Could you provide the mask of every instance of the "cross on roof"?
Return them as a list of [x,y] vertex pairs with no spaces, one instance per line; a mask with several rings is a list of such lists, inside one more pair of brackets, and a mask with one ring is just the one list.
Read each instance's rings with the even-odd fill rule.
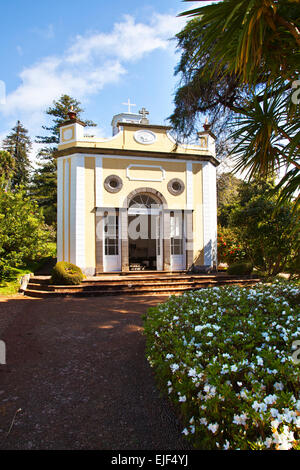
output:
[[149,115],[149,113],[144,107],[139,111],[139,115],[140,114],[142,115],[142,119],[147,119],[147,115]]
[[124,103],[122,103],[123,105],[128,106],[128,113],[131,113],[131,107],[136,106],[136,104],[132,104],[130,101],[130,99],[128,99],[128,102]]

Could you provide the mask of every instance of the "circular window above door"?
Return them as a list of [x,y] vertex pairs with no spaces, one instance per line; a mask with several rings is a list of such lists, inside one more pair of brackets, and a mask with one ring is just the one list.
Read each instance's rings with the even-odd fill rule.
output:
[[119,176],[115,175],[111,175],[107,177],[104,182],[104,186],[107,191],[111,193],[116,193],[120,191],[122,189],[123,185],[122,179]]
[[176,178],[171,180],[170,180],[168,184],[168,190],[171,194],[175,196],[179,195],[183,193],[185,189],[185,185],[182,180]]

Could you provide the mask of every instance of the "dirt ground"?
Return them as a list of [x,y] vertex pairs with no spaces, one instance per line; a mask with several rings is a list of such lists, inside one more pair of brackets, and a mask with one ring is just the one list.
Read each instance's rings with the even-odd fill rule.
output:
[[161,397],[155,385],[153,373],[145,358],[145,338],[143,334],[141,315],[151,306],[166,299],[157,297],[136,297],[74,298],[42,300],[16,296],[7,298],[0,297],[0,340],[5,341],[7,349],[7,365],[0,365],[0,449],[59,449],[138,450],[189,450],[189,444],[181,437],[182,425],[178,421],[167,399]]

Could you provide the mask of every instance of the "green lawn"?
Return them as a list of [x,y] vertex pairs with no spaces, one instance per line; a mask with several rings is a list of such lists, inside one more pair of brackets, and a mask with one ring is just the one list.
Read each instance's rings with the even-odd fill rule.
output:
[[20,285],[20,280],[23,275],[31,273],[34,273],[44,266],[44,264],[48,262],[52,257],[55,258],[56,254],[56,243],[49,243],[50,248],[52,252],[50,257],[44,258],[38,261],[32,261],[27,263],[26,265],[19,268],[15,268],[12,270],[12,274],[10,278],[5,280],[0,281],[0,296],[14,295],[19,291]]

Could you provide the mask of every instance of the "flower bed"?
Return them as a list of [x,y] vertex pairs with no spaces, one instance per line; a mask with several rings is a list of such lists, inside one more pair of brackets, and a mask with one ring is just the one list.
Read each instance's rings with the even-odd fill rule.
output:
[[186,426],[183,432],[198,449],[299,449],[300,414],[299,385],[300,367],[299,363],[300,354],[296,349],[300,349],[299,304],[300,290],[295,283],[277,282],[271,285],[258,284],[255,288],[247,289],[236,286],[204,289],[177,297],[173,296],[165,303],[150,309],[145,319],[145,332],[147,336],[147,355],[150,365],[155,368],[159,382],[179,409]]

